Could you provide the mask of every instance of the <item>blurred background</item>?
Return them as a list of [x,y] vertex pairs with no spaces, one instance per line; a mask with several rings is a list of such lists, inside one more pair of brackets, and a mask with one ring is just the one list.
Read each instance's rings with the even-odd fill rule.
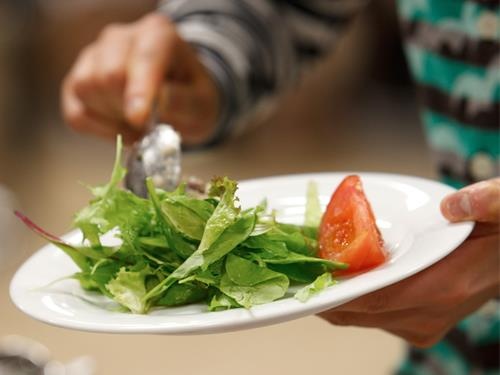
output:
[[[404,344],[399,340],[380,331],[332,327],[314,316],[281,325],[234,333],[196,337],[103,335],[65,330],[36,322],[15,309],[8,296],[8,285],[16,268],[44,243],[14,220],[12,209],[20,209],[51,232],[62,234],[69,231],[73,213],[87,203],[89,195],[79,181],[95,184],[107,181],[115,148],[108,142],[74,133],[63,124],[59,109],[59,85],[80,49],[95,38],[103,26],[111,22],[129,22],[154,9],[155,1],[113,0],[1,0],[0,5],[0,337],[24,336],[44,345],[55,359],[67,363],[83,358],[90,374],[158,374],[168,372],[174,374],[231,374],[276,373],[303,374],[329,370],[342,374],[389,374],[404,353]],[[246,133],[213,149],[193,152],[184,156],[183,167],[186,172],[207,179],[214,175],[227,175],[238,180],[280,174],[350,170],[388,172],[434,177],[418,117],[416,100],[401,48],[393,1],[386,0],[373,3],[351,24],[334,53],[305,76],[301,84],[281,97],[272,110],[257,114],[251,119],[252,125]]]

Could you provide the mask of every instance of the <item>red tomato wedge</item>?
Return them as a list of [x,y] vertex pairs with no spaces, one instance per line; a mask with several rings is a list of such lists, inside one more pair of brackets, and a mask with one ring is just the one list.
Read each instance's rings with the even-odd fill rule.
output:
[[364,193],[359,176],[352,175],[345,178],[334,192],[323,216],[319,230],[319,256],[324,259],[328,259],[343,262],[349,264],[349,268],[341,271],[335,271],[335,275],[347,275],[368,270],[385,262],[387,256],[381,235],[376,225],[375,218],[370,205]]

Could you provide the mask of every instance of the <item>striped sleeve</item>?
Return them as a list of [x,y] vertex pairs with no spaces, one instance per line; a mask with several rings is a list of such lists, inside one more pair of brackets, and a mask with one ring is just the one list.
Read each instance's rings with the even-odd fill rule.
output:
[[346,23],[367,0],[207,0],[203,1],[189,0],[165,0],[160,3],[159,9],[170,17],[176,23],[180,35],[197,49],[202,62],[212,74],[222,93],[223,105],[220,117],[219,132],[214,141],[221,139],[235,127],[238,118],[252,110],[260,101],[295,81],[303,67],[320,58],[333,48],[341,29]]

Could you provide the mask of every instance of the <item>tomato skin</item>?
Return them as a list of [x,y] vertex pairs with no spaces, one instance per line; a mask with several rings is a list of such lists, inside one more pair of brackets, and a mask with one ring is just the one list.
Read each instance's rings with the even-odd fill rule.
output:
[[322,219],[319,230],[319,256],[324,259],[328,259],[343,262],[349,264],[349,269],[341,271],[334,271],[338,275],[348,275],[368,270],[385,262],[387,257],[382,238],[377,226],[373,212],[363,190],[359,176],[352,175],[346,177],[337,188],[333,194]]

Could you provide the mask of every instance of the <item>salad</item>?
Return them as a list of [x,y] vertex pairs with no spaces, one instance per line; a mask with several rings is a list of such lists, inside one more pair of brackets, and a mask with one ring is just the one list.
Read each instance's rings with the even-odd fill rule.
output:
[[[295,298],[304,301],[336,282],[333,276],[363,271],[385,261],[385,251],[369,205],[357,176],[349,176],[334,193],[325,213],[321,213],[318,197],[314,183],[308,187],[306,211],[304,225],[280,223],[264,201],[255,207],[242,209],[237,198],[237,183],[226,177],[213,178],[206,195],[201,197],[191,194],[184,183],[171,193],[154,187],[151,181],[146,181],[149,197],[144,199],[120,187],[127,172],[121,164],[122,145],[120,136],[117,141],[116,158],[110,180],[106,185],[90,188],[94,197],[87,206],[76,214],[73,225],[83,233],[83,241],[79,244],[70,244],[43,230],[20,212],[15,213],[31,229],[66,253],[80,269],[70,277],[76,279],[85,290],[98,292],[116,301],[128,312],[143,314],[154,308],[184,305],[194,303],[206,303],[210,311],[242,307],[246,308],[270,302],[290,295],[290,285],[305,285],[295,293]],[[116,237],[119,243],[110,245],[103,242],[102,237],[111,233]]]

